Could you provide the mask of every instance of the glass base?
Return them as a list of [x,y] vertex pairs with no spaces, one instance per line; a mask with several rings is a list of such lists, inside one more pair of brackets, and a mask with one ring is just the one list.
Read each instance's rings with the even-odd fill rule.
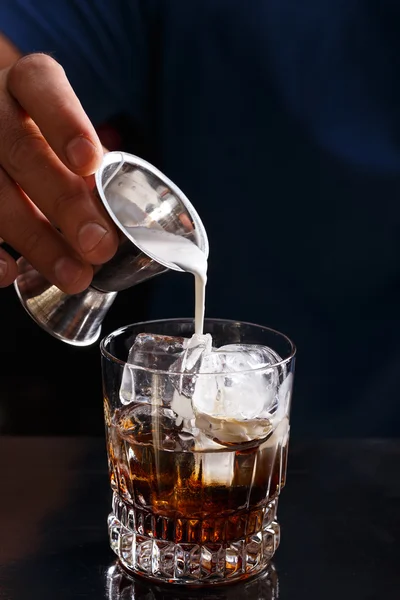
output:
[[[230,600],[237,593],[235,583],[232,587],[229,582],[224,586],[220,586],[216,589],[204,589],[205,585],[199,586],[174,586],[173,593],[170,586],[161,582],[151,582],[145,577],[132,576],[119,561],[112,564],[107,571],[106,596],[109,600],[137,600],[141,598],[148,600],[165,600],[169,598],[176,600],[203,600],[207,598],[217,600]],[[277,600],[279,596],[279,582],[277,572],[271,562],[258,576],[251,576],[241,584],[239,592],[240,600]]]
[[[269,563],[279,545],[280,537],[280,527],[276,520],[277,498],[266,506],[219,519],[208,520],[170,519],[158,516],[123,501],[118,495],[114,493],[113,502],[113,510],[108,519],[108,525],[111,547],[128,571],[159,582],[201,586],[227,583],[247,578],[261,572]],[[232,533],[233,525],[246,534],[236,538]],[[201,543],[191,542],[194,538],[201,540]]]

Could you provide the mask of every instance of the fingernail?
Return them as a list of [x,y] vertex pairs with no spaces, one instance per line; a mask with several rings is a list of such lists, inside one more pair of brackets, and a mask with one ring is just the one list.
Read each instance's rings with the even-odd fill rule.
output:
[[89,222],[81,227],[78,233],[78,242],[82,252],[84,253],[88,253],[95,249],[96,247],[107,234],[108,232],[104,227],[99,224],[95,222]]
[[60,284],[67,285],[75,283],[80,277],[82,273],[83,269],[82,264],[78,261],[72,258],[68,257],[63,257],[58,259],[55,265],[54,269],[55,275]]
[[8,267],[8,263],[5,261],[1,259],[0,260],[0,281],[5,278],[6,274],[7,276]]
[[83,168],[92,162],[94,158],[97,154],[97,149],[91,141],[81,135],[80,137],[75,138],[69,142],[66,148],[66,154],[68,159],[70,163],[73,167],[78,169]]

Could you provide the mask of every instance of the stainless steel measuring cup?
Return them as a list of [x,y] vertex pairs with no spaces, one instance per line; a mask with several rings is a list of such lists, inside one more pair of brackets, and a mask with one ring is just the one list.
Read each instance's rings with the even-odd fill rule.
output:
[[191,239],[208,257],[208,241],[205,229],[195,209],[181,190],[159,170],[141,158],[122,152],[110,152],[104,156],[102,163],[95,175],[95,192],[118,229],[120,241],[117,252],[111,260],[97,268],[90,287],[82,293],[71,295],[66,294],[50,283],[27,263],[22,260],[22,269],[14,284],[21,303],[31,317],[49,333],[67,343],[77,346],[86,346],[94,343],[100,336],[102,322],[118,292],[171,269],[181,271],[178,266],[146,253],[135,240],[135,227],[146,227],[159,229]]

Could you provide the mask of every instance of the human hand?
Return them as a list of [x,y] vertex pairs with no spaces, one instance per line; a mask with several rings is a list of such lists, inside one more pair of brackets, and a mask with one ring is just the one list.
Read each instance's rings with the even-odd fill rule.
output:
[[[103,208],[91,193],[85,179],[97,169],[103,153],[102,146],[94,129],[69,83],[61,66],[52,58],[43,54],[33,54],[21,58],[11,67],[0,71],[0,236],[50,281],[66,293],[77,293],[87,288],[91,281],[93,273],[92,265],[102,264],[110,259],[117,249],[118,237],[114,227]],[[9,285],[18,274],[18,267],[13,258],[0,245],[0,288]]]

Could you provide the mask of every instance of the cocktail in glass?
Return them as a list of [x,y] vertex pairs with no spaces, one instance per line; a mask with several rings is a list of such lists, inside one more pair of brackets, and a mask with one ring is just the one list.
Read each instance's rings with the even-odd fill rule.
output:
[[[285,484],[289,434],[289,419],[295,360],[295,347],[287,337],[271,329],[241,322],[205,319],[205,333],[211,334],[216,356],[208,360],[207,372],[199,373],[189,365],[184,348],[193,333],[193,320],[184,319],[149,322],[125,327],[109,335],[101,344],[108,460],[113,499],[108,524],[111,546],[127,570],[156,581],[194,585],[212,585],[243,579],[260,572],[268,565],[280,542],[280,528],[277,519],[278,497]],[[126,363],[135,339],[139,349],[136,365]],[[147,341],[157,343],[148,356]],[[218,366],[222,361],[225,366],[222,373]]]

